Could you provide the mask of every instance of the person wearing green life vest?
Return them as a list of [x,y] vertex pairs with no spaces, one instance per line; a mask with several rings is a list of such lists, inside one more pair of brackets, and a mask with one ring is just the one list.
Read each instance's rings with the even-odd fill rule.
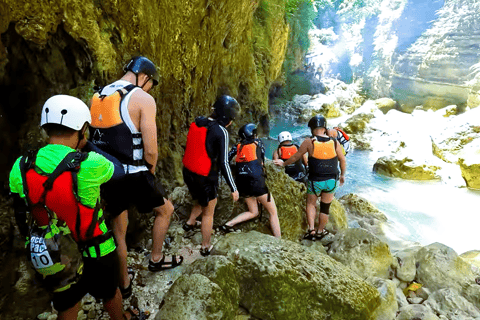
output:
[[[80,301],[88,292],[97,299],[101,299],[111,319],[131,319],[135,313],[131,311],[124,312],[119,287],[118,259],[114,238],[105,223],[103,209],[100,204],[100,186],[113,179],[121,177],[124,173],[120,163],[114,163],[99,153],[93,152],[80,152],[76,150],[89,150],[92,146],[87,146],[88,126],[91,121],[90,111],[84,102],[74,97],[65,95],[57,95],[48,99],[43,106],[41,117],[41,126],[49,136],[48,145],[23,157],[18,158],[11,171],[9,180],[11,194],[14,199],[15,217],[21,233],[30,236],[28,221],[34,221],[39,226],[50,226],[52,219],[64,222],[78,246],[75,246],[83,258],[83,269],[78,271],[79,276],[65,287],[54,291],[52,300],[54,308],[59,312],[58,319],[76,319],[80,308]],[[53,182],[48,187],[48,181],[54,176]]]

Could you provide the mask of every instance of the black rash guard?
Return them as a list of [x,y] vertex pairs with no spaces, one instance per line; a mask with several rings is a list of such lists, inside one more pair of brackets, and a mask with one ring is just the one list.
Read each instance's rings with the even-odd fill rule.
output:
[[220,170],[228,185],[233,193],[237,190],[230,167],[228,163],[228,150],[229,136],[228,131],[214,120],[202,118],[196,118],[198,125],[204,121],[211,121],[211,125],[208,130],[205,144],[207,153],[212,161],[212,168],[208,176],[209,179],[218,179]]

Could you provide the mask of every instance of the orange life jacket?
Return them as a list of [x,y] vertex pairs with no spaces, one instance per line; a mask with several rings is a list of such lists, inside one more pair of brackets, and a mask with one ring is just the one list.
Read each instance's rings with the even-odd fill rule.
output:
[[259,149],[256,142],[255,141],[245,144],[237,144],[236,167],[237,165],[237,177],[241,176],[260,177],[264,173],[263,169],[263,165],[262,161],[259,156]]
[[311,155],[309,153],[309,180],[316,181],[321,181],[332,178],[335,179],[338,177],[338,159],[336,151],[336,140],[330,137],[314,137],[312,140],[313,147],[313,151]]
[[280,145],[278,148],[278,152],[280,159],[281,159],[285,161],[287,160],[294,154],[298,151],[298,147],[296,145],[292,144],[290,145]]
[[206,150],[206,138],[208,131],[209,126],[204,127],[200,126],[200,127],[193,121],[190,126],[187,138],[186,148],[184,156],[182,161],[184,166],[190,171],[202,176],[208,176],[211,170],[212,166],[212,161]]

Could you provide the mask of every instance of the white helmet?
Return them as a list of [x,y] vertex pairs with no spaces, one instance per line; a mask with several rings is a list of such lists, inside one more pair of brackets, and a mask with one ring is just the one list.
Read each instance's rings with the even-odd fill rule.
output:
[[281,132],[278,136],[278,140],[280,144],[281,143],[284,141],[292,141],[292,137],[290,133],[291,132],[285,131]]
[[76,97],[65,95],[56,95],[49,98],[44,104],[41,115],[41,126],[50,123],[59,124],[68,127],[77,131],[81,130],[85,123],[86,122],[91,123],[91,115],[89,109],[85,103]]

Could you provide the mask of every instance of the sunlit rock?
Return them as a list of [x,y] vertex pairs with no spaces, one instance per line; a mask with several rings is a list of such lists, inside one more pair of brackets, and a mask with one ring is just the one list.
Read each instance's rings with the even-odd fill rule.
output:
[[480,276],[480,251],[476,250],[472,250],[461,254],[460,257],[468,263],[471,264],[472,270],[475,273]]
[[379,174],[394,177],[405,179],[414,180],[431,180],[439,178],[436,172],[440,168],[436,166],[431,165],[424,163],[419,163],[407,157],[403,158],[397,158],[395,154],[390,156],[386,156],[379,158],[373,167],[373,171]]
[[447,317],[449,319],[471,319],[475,318],[480,317],[480,310],[471,303],[468,300],[461,296],[457,290],[449,288],[443,288],[445,289],[440,289],[431,294],[429,298],[423,303],[426,306],[431,308],[438,315]]
[[348,214],[349,221],[358,223],[359,227],[363,228],[376,235],[384,234],[383,228],[383,224],[387,221],[387,217],[379,210],[367,200],[355,194],[348,194],[343,196],[339,199],[340,203],[344,206]]
[[456,290],[477,307],[480,307],[480,301],[474,296],[477,292],[480,293],[480,286],[474,283],[475,275],[471,269],[470,265],[457,255],[454,250],[440,243],[433,243],[418,250],[415,256],[417,267],[415,280],[423,285],[433,291],[446,288]]
[[[462,175],[465,180],[468,187],[474,189],[480,189],[480,149],[474,148],[475,149],[469,148],[468,152],[465,147],[461,156],[463,158],[459,158],[459,164],[461,169]],[[477,139],[475,145],[480,145],[480,139]]]
[[415,258],[416,252],[421,248],[417,247],[409,248],[395,252],[394,256],[397,260],[396,268],[396,277],[402,281],[407,282],[411,282],[415,279],[416,273],[416,260]]
[[448,106],[437,111],[436,112],[441,114],[444,117],[449,117],[457,114],[458,112],[458,107],[455,105],[450,105],[452,106]]
[[379,110],[381,110],[384,114],[388,112],[389,110],[394,109],[395,109],[396,105],[396,103],[393,99],[389,98],[381,98],[374,101]]
[[351,269],[361,277],[366,278],[370,276],[378,277],[386,279],[389,276],[393,258],[388,245],[377,237],[366,230],[357,228],[353,229],[349,228],[336,234],[333,242],[328,252],[330,256],[339,261]]
[[380,299],[381,303],[379,307],[375,311],[373,318],[376,319],[395,319],[398,309],[398,305],[396,295],[396,285],[392,280],[373,277],[366,280],[376,287],[380,294]]
[[344,131],[349,134],[354,134],[363,133],[367,128],[367,126],[370,121],[370,120],[375,117],[371,114],[360,113],[355,115],[350,118],[345,122],[346,124],[344,127]]
[[426,306],[418,304],[414,304],[412,305],[407,305],[400,308],[399,313],[397,316],[396,320],[410,320],[414,319],[423,320],[440,320],[430,308]]
[[215,247],[215,253],[226,256],[236,267],[240,289],[240,304],[249,311],[252,316],[262,319],[322,319],[329,315],[330,319],[371,319],[372,314],[380,303],[379,292],[373,287],[347,268],[327,255],[321,253],[296,243],[276,238],[253,231],[248,233],[239,233],[229,234],[220,240]]

